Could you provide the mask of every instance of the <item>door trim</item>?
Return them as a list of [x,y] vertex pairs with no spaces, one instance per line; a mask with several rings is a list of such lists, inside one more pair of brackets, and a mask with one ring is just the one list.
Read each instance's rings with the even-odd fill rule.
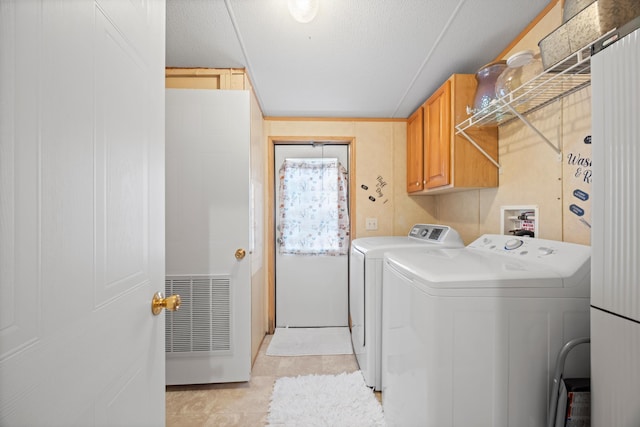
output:
[[276,180],[274,162],[275,145],[304,145],[321,142],[325,144],[348,145],[349,165],[349,214],[350,220],[349,229],[350,239],[354,236],[355,201],[355,167],[356,141],[355,137],[316,137],[308,136],[302,137],[268,136],[267,168],[266,215],[266,231],[267,235],[266,242],[267,281],[268,287],[267,296],[268,314],[267,333],[271,334],[275,333],[275,193],[274,188]]

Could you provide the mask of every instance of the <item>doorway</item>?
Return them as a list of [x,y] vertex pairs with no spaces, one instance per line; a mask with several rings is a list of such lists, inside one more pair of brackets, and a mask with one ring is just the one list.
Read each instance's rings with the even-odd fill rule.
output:
[[[351,139],[324,139],[292,140],[272,138],[270,146],[270,215],[269,240],[270,244],[269,317],[269,331],[273,332],[276,327],[305,327],[348,326],[348,251],[353,228],[349,219],[353,218],[352,185],[348,177],[353,174],[353,147]],[[291,177],[301,178],[300,183],[311,182],[315,179],[325,179],[334,183],[337,172],[332,176],[326,165],[333,165],[343,169],[345,181],[343,187],[346,204],[347,221],[340,244],[332,248],[309,249],[313,245],[305,241],[299,246],[293,244],[301,225],[309,226],[309,209],[302,209],[304,218],[295,218],[295,209],[288,210],[284,203],[284,188],[291,188]],[[322,197],[328,197],[322,182],[318,181],[314,189],[322,188]],[[300,194],[311,197],[306,185]],[[316,236],[327,237],[324,227],[322,232],[316,231]],[[314,220],[326,213],[314,211]],[[288,174],[287,185],[283,185],[285,170]],[[307,170],[295,169],[300,165]],[[296,224],[292,233],[291,222]]]

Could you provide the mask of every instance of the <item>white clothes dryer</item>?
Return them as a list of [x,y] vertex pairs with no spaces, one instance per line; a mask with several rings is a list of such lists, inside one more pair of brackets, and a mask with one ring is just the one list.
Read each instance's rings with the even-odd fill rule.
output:
[[[385,418],[389,426],[454,427],[468,426],[513,427],[545,425],[556,359],[563,345],[572,339],[589,335],[590,247],[563,242],[498,235],[484,235],[463,249],[394,251],[386,254],[383,270],[383,345],[382,356],[383,386],[382,393]],[[565,364],[565,377],[589,377],[589,346],[581,346],[571,353]]]
[[382,295],[382,269],[384,253],[391,250],[414,248],[426,249],[464,247],[463,242],[456,230],[444,225],[417,224],[412,227],[407,236],[390,236],[361,238],[352,240],[350,258],[350,276],[349,301],[351,324],[351,336],[354,352],[367,385],[377,390],[381,390],[381,331]]

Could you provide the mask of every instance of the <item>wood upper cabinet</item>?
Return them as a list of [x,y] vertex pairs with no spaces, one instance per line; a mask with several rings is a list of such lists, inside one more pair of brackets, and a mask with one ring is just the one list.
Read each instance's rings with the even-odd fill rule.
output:
[[423,162],[424,166],[424,190],[434,188],[449,184],[450,180],[450,135],[452,126],[450,110],[451,90],[451,85],[450,81],[446,81],[424,104],[424,121],[425,121]]
[[[415,194],[430,194],[498,186],[498,168],[462,136],[455,133],[455,125],[468,117],[466,110],[467,105],[472,105],[477,83],[474,75],[454,74],[439,89],[434,92],[420,108],[409,118],[407,126],[407,192]],[[496,126],[470,129],[467,132],[494,160],[498,161],[498,132]]]
[[408,120],[407,125],[407,192],[423,191],[424,186],[423,182],[424,178],[423,157],[423,123],[424,109],[421,105]]

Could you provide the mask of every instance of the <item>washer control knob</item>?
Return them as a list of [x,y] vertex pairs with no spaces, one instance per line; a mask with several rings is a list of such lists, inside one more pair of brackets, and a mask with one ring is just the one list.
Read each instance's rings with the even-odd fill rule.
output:
[[539,257],[540,256],[545,256],[549,255],[553,253],[553,249],[546,247],[540,247],[538,250]]
[[508,250],[513,250],[518,248],[523,245],[523,241],[519,239],[509,239],[511,240],[507,240],[505,244],[505,249]]

